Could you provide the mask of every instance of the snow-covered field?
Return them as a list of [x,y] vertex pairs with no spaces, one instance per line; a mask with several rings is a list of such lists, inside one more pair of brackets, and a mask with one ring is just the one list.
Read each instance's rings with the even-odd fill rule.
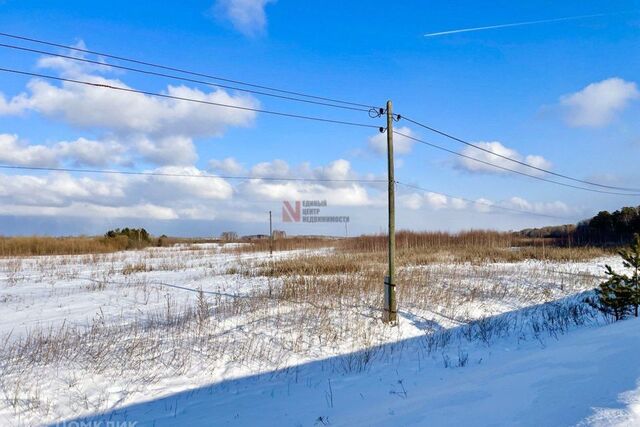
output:
[[[400,324],[394,328],[378,322],[382,285],[368,283],[367,275],[312,277],[282,277],[258,273],[264,264],[304,256],[329,256],[333,250],[276,252],[272,258],[266,253],[231,253],[216,245],[194,245],[97,255],[0,259],[0,425],[80,425],[75,421],[131,421],[133,425],[465,425],[605,425],[638,423],[638,391],[640,343],[637,320],[608,326],[576,296],[598,284],[605,263],[621,268],[616,257],[580,262],[555,263],[534,261],[477,265],[445,263],[408,267],[399,272]],[[345,288],[335,296],[323,291],[333,286]]]

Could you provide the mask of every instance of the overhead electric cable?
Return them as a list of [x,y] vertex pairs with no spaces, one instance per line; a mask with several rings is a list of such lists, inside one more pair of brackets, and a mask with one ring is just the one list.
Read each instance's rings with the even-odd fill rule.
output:
[[640,196],[640,193],[625,193],[600,190],[577,186],[549,179],[513,169],[505,167],[467,155],[446,148],[400,132],[394,130],[394,134],[396,134],[439,150],[443,151],[477,162],[499,169],[531,178],[542,181],[580,190],[599,193],[626,196]]
[[633,188],[612,186],[589,181],[576,178],[533,165],[492,151],[440,130],[429,126],[402,115],[401,118],[416,125],[433,132],[453,140],[495,156],[521,165],[535,170],[576,182],[598,187],[631,192],[640,192],[640,188]]
[[85,53],[137,64],[187,74],[235,84],[287,94],[325,101],[367,108],[380,108],[372,105],[319,96],[262,85],[250,83],[239,80],[225,78],[204,73],[196,72],[176,67],[138,60],[121,56],[110,54],[52,42],[44,40],[4,32],[0,32],[0,36],[61,48],[73,51]]
[[128,175],[171,177],[198,178],[211,178],[235,180],[253,180],[276,181],[326,182],[365,183],[387,183],[387,179],[366,179],[346,178],[342,179],[322,178],[286,177],[260,176],[245,176],[215,175],[205,174],[195,175],[183,173],[159,172],[129,171],[101,169],[68,168],[62,167],[49,167],[29,166],[0,164],[0,169],[65,172],[101,174]]
[[24,47],[0,43],[0,47],[40,54],[82,62],[101,66],[105,67],[118,69],[177,80],[206,85],[225,89],[238,91],[281,99],[311,104],[357,111],[369,112],[372,108],[366,108],[343,105],[339,105],[331,103],[298,98],[290,96],[274,94],[256,90],[248,89],[211,82],[152,71],[139,69],[137,68],[106,63],[94,60],[61,54]]
[[0,71],[5,72],[42,78],[90,86],[146,95],[176,100],[185,101],[221,107],[274,115],[292,118],[316,121],[353,126],[379,129],[379,126],[325,118],[282,112],[246,107],[203,100],[145,91],[86,81],[60,77],[6,68],[0,68]]

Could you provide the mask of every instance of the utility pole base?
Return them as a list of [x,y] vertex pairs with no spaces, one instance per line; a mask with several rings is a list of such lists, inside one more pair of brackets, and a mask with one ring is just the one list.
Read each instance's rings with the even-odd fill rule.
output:
[[396,287],[395,283],[391,283],[389,276],[385,276],[385,293],[384,310],[383,321],[386,323],[392,323],[397,324],[397,312],[396,291]]

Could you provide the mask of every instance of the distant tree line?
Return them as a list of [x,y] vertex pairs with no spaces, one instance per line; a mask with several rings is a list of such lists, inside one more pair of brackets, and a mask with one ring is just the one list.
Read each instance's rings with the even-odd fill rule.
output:
[[564,225],[522,230],[519,234],[534,238],[553,238],[560,245],[583,246],[589,245],[598,246],[620,246],[630,244],[634,239],[634,235],[640,233],[640,206],[637,207],[624,207],[614,212],[602,211],[592,218],[581,222],[576,225]]

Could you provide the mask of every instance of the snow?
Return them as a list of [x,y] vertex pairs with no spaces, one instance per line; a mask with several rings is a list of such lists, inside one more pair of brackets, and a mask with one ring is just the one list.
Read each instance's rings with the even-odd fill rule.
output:
[[[178,245],[172,248],[152,248],[142,251],[132,251],[101,255],[28,257],[20,259],[20,274],[0,276],[0,337],[10,334],[14,339],[37,327],[54,328],[63,324],[86,325],[96,316],[104,316],[107,323],[135,318],[141,314],[141,306],[146,312],[162,309],[166,303],[166,295],[170,295],[179,306],[194,298],[192,293],[200,289],[211,295],[243,296],[252,289],[266,287],[268,280],[262,276],[249,278],[238,275],[226,275],[225,271],[241,262],[257,262],[270,259],[267,253],[236,253],[223,252],[220,244],[195,244],[191,245]],[[142,264],[152,271],[123,274],[123,268]],[[273,254],[276,259],[298,255],[303,251],[290,251]],[[12,260],[0,260],[0,265],[4,271]],[[238,245],[228,244],[229,249]]]
[[107,420],[138,422],[137,426],[208,425],[254,426],[259,425],[291,425],[376,426],[445,426],[456,425],[492,426],[590,425],[597,426],[639,426],[640,368],[638,356],[640,352],[640,320],[634,319],[613,324],[576,330],[558,339],[549,339],[543,344],[531,342],[515,347],[506,342],[489,349],[476,347],[469,356],[469,364],[465,367],[445,368],[437,358],[422,361],[412,356],[411,347],[416,342],[407,342],[402,359],[379,364],[362,373],[346,374],[329,373],[331,364],[339,364],[342,357],[305,364],[285,373],[271,373],[223,382],[159,399],[132,405],[84,421]]
[[[632,320],[610,325],[596,319],[535,333],[535,322],[552,301],[560,301],[554,308],[570,303],[600,280],[605,262],[621,269],[618,257],[607,257],[584,262],[543,262],[493,263],[480,265],[443,263],[407,268],[427,273],[443,291],[464,292],[455,296],[454,304],[401,304],[399,327],[384,326],[377,321],[378,312],[346,310],[339,316],[317,321],[360,322],[364,336],[327,342],[313,331],[313,322],[289,325],[286,321],[320,314],[292,302],[223,318],[215,327],[219,342],[257,356],[238,359],[232,351],[212,361],[209,349],[200,349],[191,335],[167,335],[172,347],[160,348],[159,358],[188,351],[190,359],[183,369],[131,373],[125,365],[102,370],[81,370],[70,361],[32,366],[27,372],[4,365],[6,378],[0,378],[0,425],[74,425],[74,422],[135,421],[136,425],[441,425],[640,425],[640,377],[638,320]],[[217,304],[283,285],[281,279],[241,273],[271,258],[267,253],[231,252],[219,244],[187,245],[101,255],[0,258],[0,336],[5,346],[41,332],[105,325],[119,326],[148,320],[170,307],[192,309],[199,290]],[[485,340],[463,338],[484,326],[473,321],[485,318],[494,321]],[[331,249],[274,252],[274,259],[330,253]],[[130,339],[116,333],[112,339]]]

